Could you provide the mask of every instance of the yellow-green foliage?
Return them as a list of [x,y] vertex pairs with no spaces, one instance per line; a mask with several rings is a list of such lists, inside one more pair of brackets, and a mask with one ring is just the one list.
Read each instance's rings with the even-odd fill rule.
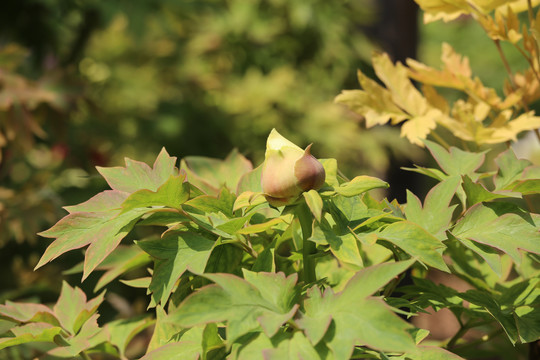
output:
[[[505,95],[500,97],[495,89],[485,86],[481,79],[473,75],[468,58],[459,54],[448,44],[442,44],[441,69],[436,69],[408,58],[406,66],[400,63],[393,64],[386,54],[375,54],[372,59],[375,72],[385,87],[359,72],[358,77],[363,90],[347,90],[338,95],[336,102],[344,104],[364,117],[367,127],[389,123],[396,125],[401,123],[401,135],[419,146],[430,135],[445,145],[442,134],[450,133],[459,140],[479,146],[516,140],[522,132],[540,128],[540,119],[529,106],[540,98],[540,81],[537,37],[540,11],[534,17],[534,8],[527,8],[527,1],[439,1],[417,0],[418,4],[423,8],[425,21],[445,20],[449,21],[461,16],[469,16],[478,21],[489,37],[493,40],[501,56],[501,71],[507,70],[508,79],[502,87]],[[500,44],[501,40],[510,43],[521,53],[530,67],[524,71],[512,71]],[[459,98],[451,103],[439,92],[442,87],[460,92]],[[529,15],[527,24],[522,24],[515,11],[528,11]],[[421,85],[418,91],[413,81]]]

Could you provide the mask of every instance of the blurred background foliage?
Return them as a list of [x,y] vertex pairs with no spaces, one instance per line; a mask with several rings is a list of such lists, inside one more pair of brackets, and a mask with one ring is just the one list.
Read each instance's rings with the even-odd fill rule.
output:
[[222,158],[235,147],[257,164],[262,161],[266,136],[275,126],[293,141],[305,145],[313,141],[316,156],[335,156],[349,173],[369,172],[384,176],[392,158],[408,158],[415,153],[393,128],[365,132],[358,118],[333,103],[333,97],[342,89],[356,86],[356,68],[367,68],[372,50],[377,46],[376,34],[381,11],[373,0],[331,2],[312,0],[151,1],[129,2],[22,0],[2,2],[0,6],[0,78],[1,216],[0,247],[10,240],[36,242],[35,234],[59,218],[58,206],[82,201],[104,183],[94,184],[94,167],[120,165],[124,156],[150,162],[164,145],[175,156],[202,155]]
[[0,2],[0,265],[4,275],[0,283],[0,301],[38,295],[43,299],[55,298],[60,286],[59,272],[77,263],[82,257],[75,256],[48,266],[36,273],[31,270],[48,242],[34,235],[57,221],[64,214],[60,207],[81,202],[107,186],[96,174],[95,166],[122,166],[124,156],[151,163],[163,145],[175,157],[198,155],[223,158],[235,147],[257,165],[262,162],[267,134],[275,127],[291,141],[305,146],[313,142],[316,157],[336,157],[344,173],[351,176],[365,173],[391,180],[391,188],[400,190],[408,184],[402,173],[396,176],[399,166],[410,161],[421,162],[421,151],[399,137],[399,128],[381,127],[366,130],[360,118],[332,102],[341,89],[357,89],[356,71],[370,72],[371,53],[375,50],[386,50],[397,60],[418,56],[419,60],[435,66],[439,63],[441,41],[449,42],[458,51],[470,56],[472,66],[489,85],[501,89],[505,75],[495,48],[485,52],[490,43],[474,22],[461,19],[455,24],[436,23],[417,27],[422,18],[412,0],[183,0],[136,1],[60,0],[9,0]]

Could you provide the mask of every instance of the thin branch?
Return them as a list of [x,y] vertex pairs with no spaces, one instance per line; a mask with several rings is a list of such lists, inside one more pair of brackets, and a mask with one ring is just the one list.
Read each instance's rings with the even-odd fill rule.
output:
[[506,57],[504,53],[500,44],[500,41],[497,39],[493,39],[493,43],[494,42],[498,52],[500,56],[506,70],[508,74],[511,86],[515,91],[515,84],[513,78],[513,73]]

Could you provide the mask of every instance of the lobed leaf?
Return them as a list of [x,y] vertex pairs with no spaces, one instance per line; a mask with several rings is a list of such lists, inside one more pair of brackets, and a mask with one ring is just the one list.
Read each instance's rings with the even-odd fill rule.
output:
[[[200,189],[206,194],[211,195],[217,195],[223,186],[227,187],[230,191],[236,191],[242,177],[253,169],[252,163],[248,160],[235,149],[223,160],[220,160],[197,156],[189,156],[184,158],[181,163],[181,169],[186,172],[188,181]],[[248,190],[255,191],[259,191],[256,189],[244,189],[242,191]]]
[[203,272],[215,242],[194,232],[176,232],[168,234],[161,239],[137,241],[136,244],[153,258],[155,263],[152,279],[148,289],[152,294],[152,301],[150,306],[154,306],[160,303],[165,304],[171,293],[175,284],[183,273],[187,270],[198,273]]
[[143,162],[135,161],[127,158],[125,159],[126,167],[113,167],[107,168],[101,167],[97,167],[98,172],[105,178],[111,189],[129,193],[132,193],[142,189],[146,189],[155,191],[172,176],[177,176],[177,171],[175,167],[176,157],[170,157],[166,150],[163,148],[157,158],[152,168]]
[[381,239],[389,241],[420,261],[441,271],[450,272],[442,257],[442,252],[446,246],[438,239],[421,227],[416,224],[409,221],[400,221],[388,225],[378,232],[377,236]]
[[138,219],[146,212],[146,209],[133,209],[128,212],[121,214],[117,211],[95,212],[76,212],[68,215],[63,218],[50,229],[39,234],[41,236],[51,238],[57,238],[47,248],[35,268],[36,269],[53,260],[64,253],[68,251],[80,248],[90,244],[86,252],[83,273],[84,280],[114,249],[133,227]]
[[335,231],[324,224],[314,224],[312,236],[308,239],[320,245],[329,245],[329,248],[333,255],[338,259],[340,263],[353,269],[357,270],[363,267],[363,262],[357,242],[357,239],[353,233],[347,233],[343,235],[336,234]]
[[189,184],[185,182],[185,175],[176,176],[172,175],[167,181],[158,187],[156,191],[145,189],[139,190],[129,195],[122,204],[122,213],[124,213],[137,208],[143,208],[159,206],[169,207],[175,209],[181,209],[181,205],[189,199],[190,191]]
[[127,319],[114,320],[105,325],[106,330],[110,335],[109,342],[117,348],[121,357],[125,357],[125,353],[131,340],[139,333],[155,323],[156,322],[147,317],[138,316]]
[[0,350],[9,347],[26,343],[43,342],[54,342],[54,339],[63,331],[61,327],[51,325],[47,323],[36,322],[19,326],[11,329],[13,336],[5,337],[0,338]]
[[293,300],[296,295],[296,275],[292,275],[286,278],[283,273],[254,273],[244,270],[245,280],[231,274],[204,274],[203,276],[215,282],[217,284],[205,287],[186,298],[174,312],[169,315],[169,321],[188,327],[211,322],[227,321],[227,341],[231,344],[241,336],[261,327],[270,338],[276,333],[280,326],[294,315],[298,307]]
[[[386,304],[380,300],[369,296],[373,292],[387,283],[395,276],[411,265],[412,261],[363,269],[359,271],[357,275],[351,278],[342,292],[335,294],[328,288],[323,295],[318,288],[314,287],[308,291],[308,297],[305,301],[305,308],[306,312],[298,322],[312,344],[316,344],[322,338],[333,353],[335,359],[349,359],[353,351],[354,345],[363,345],[377,350],[403,352],[416,350],[415,342],[406,330],[411,326],[394,314]],[[364,288],[364,283],[368,278],[370,282],[368,288]]]
[[73,288],[65,281],[63,281],[60,295],[56,304],[54,305],[53,310],[61,325],[68,332],[73,335],[77,334],[81,328],[94,314],[104,298],[104,293],[89,301],[83,291],[77,287]]
[[519,249],[531,252],[536,254],[540,253],[540,233],[533,219],[528,214],[524,214],[504,203],[493,203],[491,204],[477,204],[468,210],[452,231],[452,234],[458,238],[466,239],[490,246],[505,252],[519,265],[521,261],[521,257]]
[[407,219],[419,225],[425,229],[440,240],[445,240],[444,233],[451,221],[456,205],[449,206],[460,182],[460,180],[458,176],[450,177],[438,184],[428,192],[424,202],[423,208],[419,199],[407,189],[407,204],[405,208],[405,214]]

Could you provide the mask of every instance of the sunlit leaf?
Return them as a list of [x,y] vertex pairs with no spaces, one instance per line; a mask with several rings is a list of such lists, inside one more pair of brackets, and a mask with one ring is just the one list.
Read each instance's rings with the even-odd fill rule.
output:
[[354,234],[349,232],[342,235],[337,234],[325,224],[313,225],[313,233],[309,240],[314,242],[319,245],[328,245],[330,250],[339,261],[341,263],[346,266],[352,266],[353,269],[359,269],[363,267],[363,262],[357,242],[358,241]]
[[[343,291],[335,294],[328,288],[322,295],[318,288],[314,287],[309,290],[305,305],[306,312],[300,322],[312,344],[316,344],[321,337],[332,351],[335,359],[349,359],[356,344],[384,351],[415,351],[415,344],[412,338],[406,330],[411,326],[397,317],[381,300],[368,296],[383,286],[394,277],[406,269],[412,262],[404,263],[386,264],[381,267],[366,268],[350,279],[347,285]],[[369,278],[370,286],[364,289],[363,282]]]
[[452,219],[453,212],[456,205],[449,206],[455,193],[460,181],[459,177],[450,177],[430,190],[425,199],[423,208],[419,199],[411,192],[407,190],[407,205],[405,209],[405,214],[408,220],[416,223],[421,226],[440,240],[444,240],[444,232]]
[[122,204],[122,212],[124,213],[137,208],[143,208],[157,206],[169,207],[175,209],[180,209],[182,204],[189,199],[189,185],[185,182],[185,178],[184,174],[179,176],[172,176],[155,191],[145,189],[139,190],[131,194]]
[[152,301],[151,305],[161,304],[165,304],[175,284],[183,273],[187,270],[198,272],[203,272],[215,242],[207,238],[192,232],[173,232],[160,239],[138,241],[135,243],[146,252],[154,259],[155,264],[151,283],[148,290],[152,292]]
[[217,284],[206,286],[188,297],[174,312],[169,315],[169,321],[188,327],[209,322],[227,321],[227,341],[231,343],[241,336],[261,327],[268,336],[274,335],[281,325],[293,316],[297,308],[293,301],[296,295],[296,275],[292,275],[286,278],[283,273],[254,273],[244,270],[245,280],[230,274],[203,274]]
[[304,198],[315,219],[320,222],[321,220],[323,204],[322,198],[316,190],[311,190],[303,193]]
[[147,164],[129,159],[125,158],[126,167],[112,167],[108,168],[100,167],[97,168],[101,175],[105,178],[112,189],[129,193],[135,192],[139,190],[144,189],[155,191],[171,177],[178,175],[175,165],[176,161],[176,157],[170,157],[163,147],[151,169]]
[[120,275],[142,266],[150,262],[150,257],[138,247],[133,245],[134,246],[124,247],[120,246],[115,249],[115,251],[101,264],[105,266],[99,267],[107,270],[99,279],[95,286],[94,291],[97,291],[102,288]]
[[394,244],[412,256],[417,257],[419,261],[443,271],[450,272],[442,257],[442,252],[446,246],[442,242],[427,231],[416,224],[408,221],[400,221],[391,224],[383,228],[377,234],[380,239],[386,240]]
[[453,236],[467,239],[496,248],[505,252],[518,264],[521,262],[521,255],[519,249],[535,253],[540,253],[540,233],[535,225],[531,215],[525,214],[515,209],[504,203],[492,203],[490,204],[477,204],[468,210],[452,231]]
[[334,189],[338,194],[348,197],[359,195],[367,191],[378,188],[386,188],[390,185],[384,181],[380,179],[370,176],[362,175],[354,178],[349,182],[342,184]]
[[36,269],[53,260],[65,252],[83,247],[90,244],[86,252],[85,257],[83,279],[87,277],[114,249],[133,227],[135,223],[146,211],[146,209],[134,209],[119,215],[119,211],[99,212],[77,212],[68,215],[47,231],[40,233],[41,237],[56,238],[46,250],[36,266]]
[[433,156],[441,168],[447,175],[454,176],[468,175],[473,180],[477,180],[478,176],[476,170],[483,164],[485,157],[485,152],[477,153],[467,152],[455,147],[451,147],[449,151],[443,148],[442,146],[431,141],[425,140],[426,146]]
[[517,198],[521,197],[519,193],[503,192],[491,192],[486,189],[483,185],[479,183],[474,183],[467,175],[463,175],[463,188],[465,192],[467,200],[467,206],[470,207],[478,203],[483,202],[488,202],[497,199],[512,197]]
[[[184,158],[181,163],[181,167],[187,174],[188,181],[202,190],[209,195],[217,195],[222,186],[226,186],[232,192],[237,191],[237,187],[243,175],[247,173],[253,169],[252,163],[248,160],[235,149],[223,160],[215,159],[197,156],[189,156]],[[243,189],[242,191],[248,190],[257,191],[256,189]]]
[[124,356],[130,342],[135,336],[145,329],[154,324],[154,321],[147,317],[138,316],[128,319],[115,320],[107,323],[106,327],[110,335],[110,343],[117,347],[121,356]]
[[95,312],[104,299],[104,292],[95,298],[88,301],[84,292],[80,289],[76,287],[72,288],[65,280],[62,285],[62,289],[60,295],[56,304],[54,305],[53,310],[60,323],[63,328],[72,334],[77,334],[81,328],[91,317]]
[[46,323],[36,322],[38,323],[30,323],[10,329],[14,336],[4,337],[0,338],[0,349],[2,349],[20,344],[38,342],[54,342],[55,337],[59,335],[63,331],[61,327],[56,326]]

